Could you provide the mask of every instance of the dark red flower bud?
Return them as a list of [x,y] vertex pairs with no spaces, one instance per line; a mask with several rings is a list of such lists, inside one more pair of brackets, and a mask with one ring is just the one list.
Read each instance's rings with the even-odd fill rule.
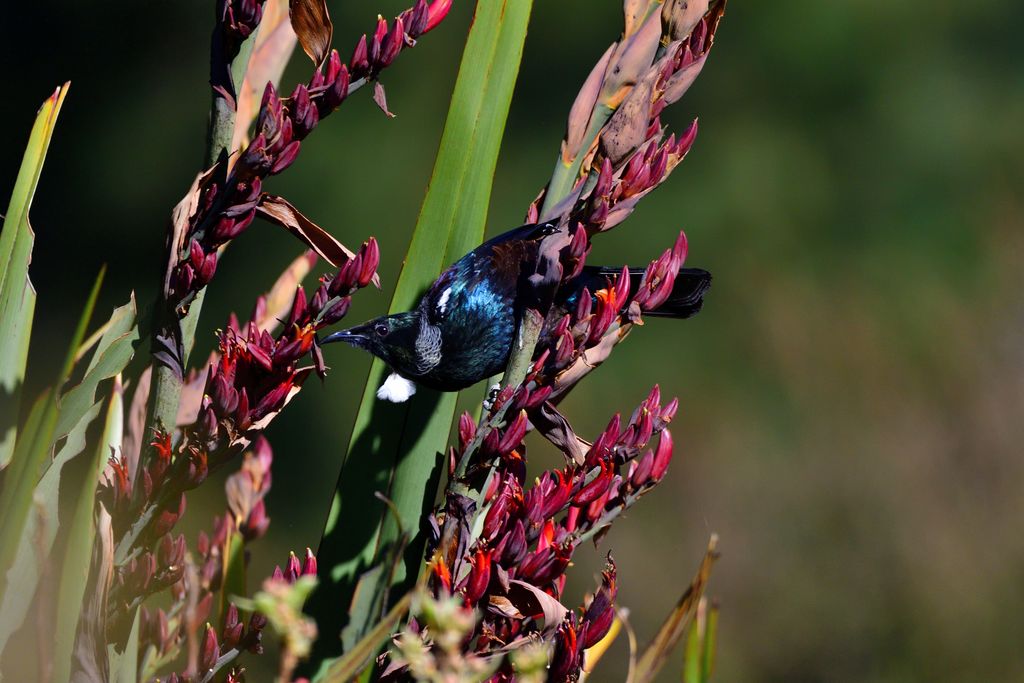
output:
[[522,520],[517,520],[511,530],[505,537],[505,543],[502,558],[502,563],[507,566],[511,567],[519,564],[525,556],[527,551],[527,545],[525,527]]
[[347,314],[352,300],[348,297],[344,297],[336,303],[324,314],[323,319],[324,324],[328,325],[333,324],[342,319]]
[[261,499],[254,505],[247,518],[241,526],[240,531],[247,542],[250,542],[263,536],[269,527],[270,519],[267,515],[264,501]]
[[200,667],[202,671],[208,671],[213,669],[219,656],[219,646],[217,636],[213,628],[208,623],[207,625],[200,656]]
[[403,47],[405,36],[405,29],[402,18],[398,16],[393,23],[392,27],[382,42],[378,63],[380,68],[386,67],[392,63]]
[[248,428],[251,423],[251,419],[249,401],[247,389],[243,388],[239,394],[238,406],[234,415],[236,429],[243,430]]
[[472,418],[468,412],[465,412],[460,415],[458,429],[460,449],[464,450],[475,435],[476,431],[476,425]]
[[429,9],[425,0],[417,0],[411,11],[407,12],[409,16],[408,25],[408,33],[414,37],[423,33],[426,29],[429,19]]
[[635,488],[638,489],[645,485],[649,481],[653,466],[654,456],[652,452],[648,452],[637,461],[634,462],[636,466],[632,470],[629,477],[631,485]]
[[387,34],[387,24],[383,17],[379,17],[377,26],[373,36],[369,43],[368,58],[372,68],[376,69],[380,67],[380,59],[382,52],[383,43]]
[[286,568],[284,572],[285,580],[289,583],[294,583],[298,577],[302,575],[302,567],[299,560],[293,551],[291,552],[289,558]]
[[596,467],[598,463],[603,461],[608,458],[614,445],[618,440],[620,435],[620,416],[617,412],[612,418],[604,431],[596,439],[586,455],[585,464],[588,468]]
[[262,654],[263,650],[262,643],[262,632],[268,622],[266,617],[258,612],[254,612],[250,617],[247,629],[244,638],[243,644],[246,650],[255,654]]
[[261,417],[274,410],[278,409],[283,403],[292,387],[290,378],[276,387],[266,394],[259,402],[253,412],[258,416]]
[[553,387],[548,384],[537,389],[530,393],[526,402],[523,407],[528,411],[532,410],[538,407],[546,401],[550,397],[553,392]]
[[338,75],[330,82],[330,86],[327,92],[327,102],[331,109],[337,108],[344,100],[348,95],[351,79],[348,67],[341,65]]
[[240,163],[245,166],[250,168],[257,172],[265,172],[269,167],[269,161],[266,155],[267,136],[261,131],[250,143],[241,157]]
[[236,648],[240,644],[244,629],[244,625],[240,622],[237,608],[233,603],[229,603],[225,617],[225,623],[222,631],[223,641],[222,645],[225,650],[230,650]]
[[302,84],[297,84],[291,96],[290,112],[293,123],[294,134],[299,139],[304,138],[316,125],[318,121],[318,113],[316,107],[312,104],[307,87]]
[[311,549],[307,547],[306,554],[302,567],[301,574],[303,576],[317,576],[317,560]]
[[694,119],[690,126],[681,135],[675,147],[674,153],[681,157],[686,155],[694,143],[698,130],[698,120]]
[[584,649],[590,648],[603,638],[608,632],[615,618],[614,602],[617,594],[616,573],[616,566],[609,555],[607,566],[602,574],[602,584],[588,606],[583,616],[583,622],[588,624],[587,634],[582,645]]
[[336,49],[332,49],[328,57],[326,65],[326,69],[323,75],[324,82],[331,83],[339,76],[342,66],[340,55]]
[[269,354],[260,346],[254,343],[248,343],[247,348],[249,354],[254,362],[268,372],[270,372],[273,368],[273,362]]
[[587,505],[597,499],[607,491],[612,479],[614,472],[607,462],[602,460],[600,464],[601,471],[592,481],[584,486],[573,498],[573,504],[579,506]]
[[521,444],[526,434],[528,426],[528,419],[525,411],[521,411],[505,431],[497,448],[497,453],[506,454],[510,453]]
[[581,666],[581,648],[577,638],[577,631],[574,619],[569,619],[560,625],[555,636],[555,645],[548,672],[547,680],[553,683],[566,683],[577,679]]
[[365,287],[372,282],[379,264],[380,256],[379,246],[375,238],[371,237],[364,245],[361,250],[362,262],[358,278],[358,282],[361,287]]
[[553,485],[543,504],[542,511],[543,518],[550,518],[562,510],[562,509],[568,502],[572,492],[572,481],[571,477],[567,477],[560,469],[550,474]]
[[367,71],[369,67],[367,41],[365,34],[360,37],[350,59],[349,65],[352,73],[361,76]]
[[491,555],[489,551],[478,550],[470,561],[472,568],[465,582],[464,593],[467,603],[474,604],[483,596],[490,582],[491,572]]
[[430,5],[428,11],[428,21],[423,33],[428,32],[434,28],[447,16],[452,4],[452,0],[433,0]]
[[507,486],[495,499],[485,518],[483,527],[482,536],[485,540],[493,540],[505,527],[508,522],[508,516],[511,505],[511,494]]
[[301,144],[299,140],[293,140],[286,145],[277,156],[270,169],[269,174],[274,175],[280,173],[291,165],[297,157],[299,153]]
[[655,451],[652,465],[651,476],[653,480],[660,481],[663,477],[667,470],[673,454],[673,443],[670,431],[665,428],[660,434],[659,443]]
[[216,269],[218,259],[216,251],[211,251],[204,259],[202,265],[196,272],[196,280],[199,285],[206,285],[211,281]]
[[661,410],[660,419],[665,423],[671,422],[677,412],[679,405],[678,398],[674,398]]

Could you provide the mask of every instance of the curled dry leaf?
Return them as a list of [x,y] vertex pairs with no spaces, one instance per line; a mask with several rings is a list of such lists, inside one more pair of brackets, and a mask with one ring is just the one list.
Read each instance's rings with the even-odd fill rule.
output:
[[[282,197],[271,195],[262,195],[256,211],[265,218],[290,231],[333,266],[340,267],[355,254],[322,228],[306,217],[295,207]],[[379,281],[375,279],[374,283],[379,286]]]
[[567,419],[550,401],[546,401],[530,414],[530,421],[545,438],[559,449],[569,458],[577,464],[583,464],[587,450],[591,444],[578,436]]
[[167,250],[168,256],[168,264],[165,270],[163,295],[167,299],[170,295],[170,280],[184,247],[185,239],[190,221],[196,212],[203,188],[208,180],[217,169],[218,163],[214,165],[197,175],[185,196],[172,210],[171,223],[171,229],[168,236],[170,243]]
[[528,615],[543,613],[545,630],[551,630],[557,628],[565,619],[569,610],[560,602],[550,595],[532,584],[516,579],[510,579],[509,600],[522,613]]
[[330,19],[325,0],[290,0],[289,11],[292,27],[304,51],[318,69],[323,66],[329,55],[333,32],[333,25]]
[[385,90],[382,84],[378,80],[374,84],[373,100],[388,118],[394,118],[395,114],[391,112],[388,108]]

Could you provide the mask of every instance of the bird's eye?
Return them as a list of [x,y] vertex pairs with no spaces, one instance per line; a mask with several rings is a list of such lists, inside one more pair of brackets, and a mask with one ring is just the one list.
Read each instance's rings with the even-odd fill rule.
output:
[[387,336],[389,333],[389,327],[385,324],[377,324],[374,329],[376,334],[381,337]]

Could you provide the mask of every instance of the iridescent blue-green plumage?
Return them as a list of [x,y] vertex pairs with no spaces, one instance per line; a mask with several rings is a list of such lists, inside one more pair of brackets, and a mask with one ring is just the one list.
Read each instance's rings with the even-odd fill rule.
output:
[[[385,361],[399,375],[418,384],[442,391],[458,390],[501,372],[507,363],[522,310],[525,274],[536,262],[541,239],[552,231],[548,225],[526,225],[508,232],[481,245],[455,263],[436,280],[413,311],[378,318],[356,327],[327,336],[322,342],[344,341],[364,349]],[[678,277],[671,296],[656,313],[673,317],[689,317],[700,310],[703,297],[710,283],[710,274],[700,269],[683,269]],[[550,325],[573,306],[585,287],[591,292],[606,286],[620,269],[586,267],[581,275],[560,288],[548,319]],[[631,277],[639,281],[644,271],[630,268]],[[405,400],[407,393],[395,400]]]

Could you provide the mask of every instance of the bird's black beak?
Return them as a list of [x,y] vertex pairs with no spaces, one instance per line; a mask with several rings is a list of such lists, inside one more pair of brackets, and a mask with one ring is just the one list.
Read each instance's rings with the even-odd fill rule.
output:
[[366,340],[366,336],[353,330],[343,330],[331,334],[319,340],[321,345],[336,342],[344,342],[359,347],[363,346]]

